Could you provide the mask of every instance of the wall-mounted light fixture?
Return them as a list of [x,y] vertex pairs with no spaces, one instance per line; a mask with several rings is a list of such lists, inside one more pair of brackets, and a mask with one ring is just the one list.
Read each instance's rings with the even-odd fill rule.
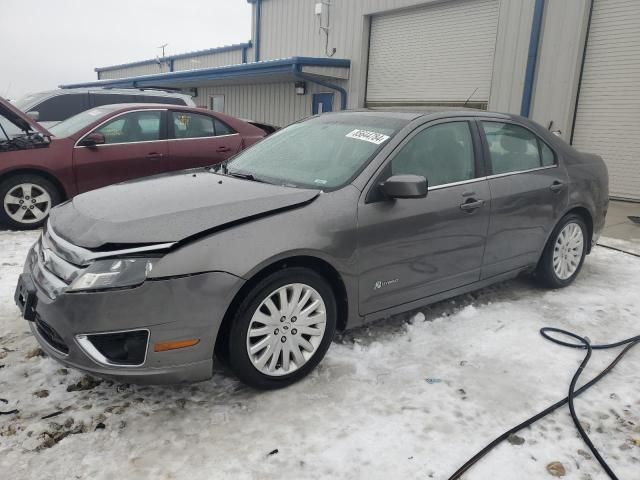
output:
[[299,82],[295,82],[295,91],[296,95],[305,95],[306,93],[306,82],[302,81],[297,81]]

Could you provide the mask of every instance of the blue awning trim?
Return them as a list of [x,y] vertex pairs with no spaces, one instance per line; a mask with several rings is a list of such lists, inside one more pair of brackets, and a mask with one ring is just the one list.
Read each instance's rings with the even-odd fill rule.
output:
[[60,88],[75,88],[98,87],[123,88],[132,87],[136,88],[169,86],[178,80],[183,83],[246,77],[281,74],[290,74],[308,66],[350,68],[350,60],[342,59],[307,57],[291,57],[291,58],[233,65],[193,70],[179,71],[125,78],[103,80],[80,83],[60,85]]

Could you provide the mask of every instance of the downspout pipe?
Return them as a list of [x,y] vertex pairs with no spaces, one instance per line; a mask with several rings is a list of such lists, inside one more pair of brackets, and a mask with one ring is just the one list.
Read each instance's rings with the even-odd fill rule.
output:
[[259,63],[260,59],[260,54],[261,32],[261,12],[262,0],[255,0],[255,6],[256,10],[255,15],[255,23],[256,21],[255,30],[254,55],[254,61]]
[[348,95],[346,90],[338,85],[332,83],[317,79],[302,72],[300,64],[295,64],[293,67],[293,71],[295,78],[301,80],[305,81],[329,88],[336,91],[340,93],[340,98],[341,110],[347,110],[347,101]]
[[540,39],[542,30],[545,4],[545,0],[536,0],[535,5],[531,32],[526,70],[524,87],[520,114],[524,117],[529,117],[531,112],[531,108],[536,72]]

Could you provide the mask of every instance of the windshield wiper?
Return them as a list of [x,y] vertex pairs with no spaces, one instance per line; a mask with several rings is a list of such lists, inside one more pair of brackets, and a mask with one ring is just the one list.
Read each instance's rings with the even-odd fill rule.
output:
[[236,171],[231,171],[227,170],[226,173],[227,175],[251,181],[266,183],[265,181],[255,177],[253,174],[249,173],[242,172]]

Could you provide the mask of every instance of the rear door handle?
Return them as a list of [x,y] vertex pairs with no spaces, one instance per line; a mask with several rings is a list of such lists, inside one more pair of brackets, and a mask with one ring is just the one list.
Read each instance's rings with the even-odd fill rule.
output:
[[484,200],[477,200],[470,198],[465,202],[460,205],[460,209],[466,212],[472,212],[480,208],[484,205]]
[[146,158],[152,160],[161,159],[164,155],[161,153],[153,152],[146,155]]
[[564,183],[561,182],[556,180],[553,183],[549,188],[550,190],[554,192],[558,192],[562,190],[564,187]]
[[221,146],[223,147],[218,147],[216,150],[216,152],[220,152],[220,153],[232,151],[230,150],[232,149],[226,146]]

